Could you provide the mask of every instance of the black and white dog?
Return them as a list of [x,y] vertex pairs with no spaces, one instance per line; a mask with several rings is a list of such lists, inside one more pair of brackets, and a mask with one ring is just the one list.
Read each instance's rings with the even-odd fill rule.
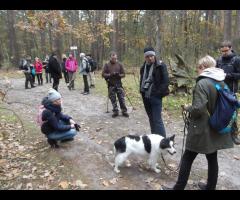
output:
[[114,170],[116,173],[120,173],[120,170],[117,168],[125,161],[130,154],[140,155],[142,156],[147,155],[148,157],[148,163],[151,168],[152,169],[157,173],[161,173],[161,170],[157,168],[158,166],[157,161],[161,152],[163,154],[167,152],[172,155],[176,153],[176,149],[174,147],[174,139],[175,135],[171,136],[172,137],[165,138],[157,134],[148,134],[150,135],[145,135],[141,136],[131,135],[125,136],[116,140],[114,144],[115,160],[115,166]]

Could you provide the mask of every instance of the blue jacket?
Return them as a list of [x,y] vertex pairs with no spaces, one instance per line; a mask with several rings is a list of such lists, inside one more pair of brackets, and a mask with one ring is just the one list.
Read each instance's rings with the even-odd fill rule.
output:
[[[43,111],[42,116],[42,121],[44,121],[44,122],[41,127],[41,131],[45,134],[47,135],[56,131],[61,132],[67,131],[71,129],[71,126],[69,121],[71,118],[70,116],[66,115],[64,115],[61,111],[61,107],[59,106],[54,105],[45,98],[44,98],[42,102],[42,103],[46,109]],[[58,122],[60,121],[60,120],[64,121],[68,125],[64,125]]]

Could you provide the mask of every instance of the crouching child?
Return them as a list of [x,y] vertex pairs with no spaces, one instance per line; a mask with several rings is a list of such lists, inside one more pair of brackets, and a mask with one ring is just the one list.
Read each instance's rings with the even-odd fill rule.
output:
[[60,111],[62,111],[61,102],[61,97],[60,93],[53,89],[50,89],[47,96],[42,101],[43,108],[42,115],[42,122],[41,129],[42,133],[44,133],[48,140],[47,140],[49,144],[50,144],[52,148],[59,148],[58,141],[63,142],[69,141],[73,140],[76,135],[79,130],[80,126],[73,121],[72,117],[65,115]]

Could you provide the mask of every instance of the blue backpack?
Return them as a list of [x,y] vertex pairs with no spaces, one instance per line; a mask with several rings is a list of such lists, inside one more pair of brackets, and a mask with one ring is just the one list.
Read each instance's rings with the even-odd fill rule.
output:
[[219,133],[222,134],[227,134],[232,132],[232,127],[233,123],[237,120],[237,111],[240,106],[240,102],[237,99],[236,95],[232,92],[230,90],[226,84],[224,82],[224,87],[222,88],[220,84],[213,81],[218,94],[217,100],[214,112],[210,117],[209,122],[211,127]]

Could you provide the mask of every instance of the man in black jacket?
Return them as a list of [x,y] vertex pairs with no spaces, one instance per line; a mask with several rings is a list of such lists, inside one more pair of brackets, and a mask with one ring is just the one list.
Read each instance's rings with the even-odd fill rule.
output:
[[149,118],[150,125],[152,134],[158,134],[166,138],[166,134],[164,126],[161,115],[162,109],[162,98],[170,93],[168,88],[169,82],[167,67],[163,62],[156,59],[156,53],[152,47],[148,47],[144,49],[144,53],[145,61],[143,65],[140,70],[140,91],[142,96],[145,109]]
[[[229,41],[223,41],[221,45],[220,50],[222,54],[217,60],[217,64],[216,67],[223,69],[226,74],[226,77],[224,81],[232,92],[237,93],[238,89],[238,82],[240,79],[240,57],[235,54],[232,48],[231,42]],[[238,137],[238,130],[237,123],[234,123],[233,126],[234,132],[233,130],[232,137],[235,144],[240,144],[240,140]]]
[[53,86],[52,86],[57,92],[58,90],[59,83],[59,79],[61,79],[62,78],[61,67],[57,59],[57,57],[56,53],[52,53],[51,58],[50,56],[48,65],[49,69],[49,74],[50,72],[52,79],[53,77]]

